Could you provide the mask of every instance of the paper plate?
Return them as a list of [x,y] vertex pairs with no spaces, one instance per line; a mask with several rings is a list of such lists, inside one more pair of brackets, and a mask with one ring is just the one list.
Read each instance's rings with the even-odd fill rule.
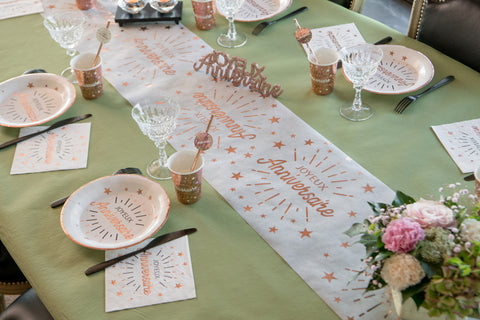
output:
[[49,121],[63,114],[74,102],[76,95],[76,90],[72,83],[60,76],[54,74],[42,73],[28,74],[13,78],[1,83],[0,84],[0,125],[10,127],[25,127],[38,125]]
[[[245,0],[235,17],[235,21],[247,22],[254,21],[258,21],[268,19],[273,17],[283,12],[292,4],[292,0]],[[220,10],[217,5],[218,12],[223,16],[226,14]]]
[[418,90],[430,82],[434,75],[434,67],[430,60],[423,54],[407,47],[396,45],[380,45],[384,54],[376,74],[372,77],[364,87],[364,90],[375,93],[384,94],[400,94]]
[[80,245],[93,249],[108,250],[123,248],[137,244],[150,237],[162,227],[167,219],[170,206],[170,201],[164,189],[157,183],[143,176],[131,174],[118,174],[97,179],[81,187],[70,196],[63,208],[61,214],[61,225],[67,236]]

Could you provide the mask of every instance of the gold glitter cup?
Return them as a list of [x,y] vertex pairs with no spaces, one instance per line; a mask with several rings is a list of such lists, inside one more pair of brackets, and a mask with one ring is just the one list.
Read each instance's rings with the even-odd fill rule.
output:
[[170,171],[176,192],[178,201],[184,204],[191,204],[196,202],[200,199],[201,195],[202,171],[204,163],[204,158],[200,155],[192,171],[191,168],[197,152],[192,150],[184,150],[175,153],[168,158],[167,162],[167,166]]
[[74,72],[83,96],[86,99],[95,99],[100,97],[103,93],[102,61],[100,55],[95,66],[94,63],[96,54],[92,53],[84,53],[76,56],[71,60],[71,66]]
[[81,9],[82,10],[87,10],[92,8],[95,6],[96,0],[76,0],[76,4],[77,8]]
[[320,48],[315,51],[314,56],[309,56],[310,69],[311,83],[313,92],[318,95],[328,95],[333,91],[336,72],[337,70],[337,64],[339,57],[337,51],[333,49],[327,48]]
[[192,0],[192,5],[196,23],[196,25],[199,30],[210,30],[215,27],[215,0]]

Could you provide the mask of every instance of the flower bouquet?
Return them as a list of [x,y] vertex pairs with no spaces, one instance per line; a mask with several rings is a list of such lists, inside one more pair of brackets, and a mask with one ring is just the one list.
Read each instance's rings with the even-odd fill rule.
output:
[[[386,286],[390,286],[396,311],[400,316],[401,304],[411,297],[418,308],[423,307],[428,311],[429,317],[444,315],[448,319],[467,317],[480,318],[479,308],[480,300],[480,206],[477,198],[459,184],[454,184],[440,190],[441,194],[439,201],[421,199],[417,201],[411,197],[401,192],[397,192],[392,204],[376,203],[369,203],[374,213],[362,223],[356,223],[345,233],[351,237],[361,236],[358,241],[366,247],[365,269],[360,272],[370,278],[366,291],[379,289]],[[448,190],[450,195],[442,194]]]

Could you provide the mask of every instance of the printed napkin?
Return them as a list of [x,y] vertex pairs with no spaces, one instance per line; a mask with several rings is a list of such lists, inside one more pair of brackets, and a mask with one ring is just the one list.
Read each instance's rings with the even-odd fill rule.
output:
[[[312,38],[309,44],[313,51],[319,48],[329,48],[339,50],[344,47],[349,47],[358,44],[365,43],[365,41],[354,23],[348,23],[350,24],[345,24],[326,27],[314,29],[311,30],[312,34]],[[307,54],[309,53],[307,46],[303,43],[303,47]]]
[[[105,275],[106,301],[106,312],[110,312],[120,310],[177,301],[196,298],[196,294],[188,240],[188,235],[150,249],[120,262],[106,269]],[[106,251],[106,260],[125,254],[145,246],[152,239],[149,239],[137,245],[124,249]]]
[[436,126],[432,126],[432,129],[450,156],[462,172],[463,173],[467,173],[475,171],[476,168],[480,166],[480,119],[471,120]]
[[[70,124],[47,132],[17,144],[10,174],[20,174],[40,172],[73,169],[86,168],[87,162],[91,123],[81,123],[79,124]],[[19,136],[23,136],[31,133],[40,131],[46,128],[46,126],[37,126],[21,128]]]

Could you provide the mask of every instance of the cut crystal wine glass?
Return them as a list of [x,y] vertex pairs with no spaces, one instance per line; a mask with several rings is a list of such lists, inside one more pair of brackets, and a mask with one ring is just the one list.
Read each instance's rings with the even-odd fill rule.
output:
[[159,150],[159,158],[150,162],[146,169],[150,177],[163,180],[172,178],[167,167],[167,157],[165,149],[167,140],[172,133],[176,125],[176,121],[179,111],[179,106],[177,102],[168,97],[157,97],[140,103],[135,105],[132,111],[132,116],[143,133],[151,139]]
[[217,39],[217,43],[222,46],[228,48],[232,48],[239,47],[245,44],[247,40],[246,34],[242,33],[237,33],[234,22],[235,16],[238,11],[243,4],[245,0],[216,0],[216,5],[219,11],[223,12],[229,24],[227,32],[220,35]]
[[[62,48],[66,49],[67,55],[73,57],[76,53],[76,48],[80,40],[83,33],[85,18],[83,14],[73,11],[70,12],[58,13],[46,17],[43,22],[51,36]],[[75,83],[76,79],[72,69],[68,67],[60,74]]]
[[361,96],[361,92],[364,86],[367,82],[377,71],[378,66],[383,56],[383,50],[378,46],[365,43],[346,48],[342,48],[339,53],[342,61],[343,69],[345,76],[351,81],[356,92],[353,104],[340,108],[340,114],[347,119],[354,121],[361,121],[370,118],[373,114],[372,108],[367,104],[362,102]]

